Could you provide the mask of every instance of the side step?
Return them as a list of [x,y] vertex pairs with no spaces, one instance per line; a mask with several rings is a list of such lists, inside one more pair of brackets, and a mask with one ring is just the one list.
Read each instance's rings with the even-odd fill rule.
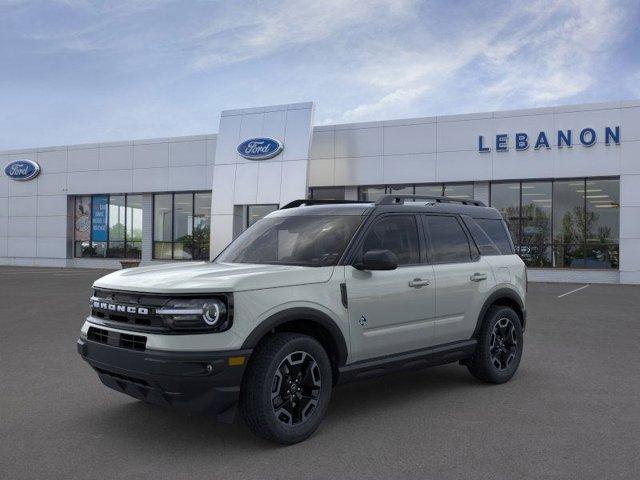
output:
[[471,339],[427,348],[419,350],[386,356],[354,363],[340,368],[338,384],[377,376],[406,369],[414,369],[423,368],[451,363],[471,357],[475,350],[477,343],[476,339]]

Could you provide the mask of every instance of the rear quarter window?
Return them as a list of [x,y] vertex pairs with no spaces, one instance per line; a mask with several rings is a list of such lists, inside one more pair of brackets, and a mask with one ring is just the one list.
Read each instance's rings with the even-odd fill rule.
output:
[[475,222],[479,225],[493,242],[503,255],[508,255],[514,253],[513,245],[504,221],[501,219],[490,219],[474,218]]

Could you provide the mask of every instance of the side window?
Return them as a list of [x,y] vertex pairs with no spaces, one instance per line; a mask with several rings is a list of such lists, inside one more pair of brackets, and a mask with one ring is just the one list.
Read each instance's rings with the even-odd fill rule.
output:
[[475,220],[478,224],[487,234],[499,249],[502,254],[506,255],[513,254],[513,249],[512,244],[508,235],[508,231],[503,221],[499,219],[485,219],[477,218]]
[[457,218],[450,216],[434,216],[429,215],[424,217],[425,226],[429,236],[432,254],[432,263],[458,263],[471,261],[471,255],[469,242],[466,234]]
[[419,244],[416,221],[414,216],[409,216],[391,215],[378,220],[366,234],[363,244],[362,253],[372,250],[384,249],[392,251],[398,258],[398,265],[416,264],[420,262],[419,249]]
[[[473,218],[463,215],[462,218],[470,233],[478,249],[482,255],[501,255],[501,251],[495,244],[485,231],[479,226]],[[473,245],[471,247],[473,253],[475,249]]]

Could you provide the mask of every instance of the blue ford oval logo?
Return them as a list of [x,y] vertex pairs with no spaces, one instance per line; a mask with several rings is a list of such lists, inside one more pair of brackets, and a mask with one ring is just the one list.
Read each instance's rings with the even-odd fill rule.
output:
[[14,160],[5,166],[4,171],[7,176],[13,180],[20,181],[26,181],[35,178],[40,172],[40,166],[36,162],[26,159],[22,159],[20,160]]
[[277,140],[269,138],[252,138],[241,143],[237,148],[238,153],[243,157],[250,160],[262,160],[272,158],[279,154],[283,149],[283,144]]

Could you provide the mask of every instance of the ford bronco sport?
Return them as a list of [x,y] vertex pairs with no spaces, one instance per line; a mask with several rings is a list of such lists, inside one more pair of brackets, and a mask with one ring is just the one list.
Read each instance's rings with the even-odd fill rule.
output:
[[438,365],[458,361],[481,381],[499,384],[507,381],[516,373],[522,354],[525,323],[526,268],[513,246],[506,226],[498,211],[477,201],[454,200],[450,198],[388,195],[373,203],[297,200],[266,216],[233,241],[213,262],[168,264],[116,271],[94,282],[89,314],[78,339],[78,350],[106,386],[148,402],[217,413],[222,420],[231,421],[237,406],[251,430],[267,439],[284,444],[300,443],[315,431],[326,413],[335,384],[407,367]]

